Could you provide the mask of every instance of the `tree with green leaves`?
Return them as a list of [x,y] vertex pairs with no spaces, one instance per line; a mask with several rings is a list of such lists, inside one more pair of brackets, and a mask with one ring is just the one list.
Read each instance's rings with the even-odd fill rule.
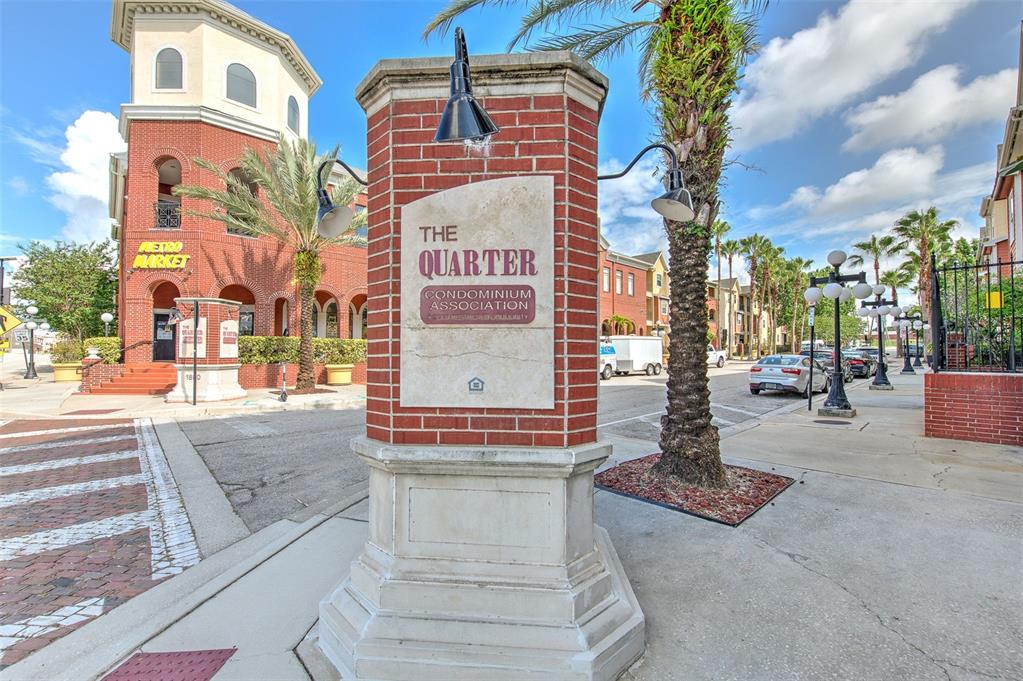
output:
[[745,317],[747,359],[753,359],[753,348],[757,347],[759,357],[759,316],[763,312],[756,310],[755,305],[757,289],[757,282],[759,264],[771,246],[770,240],[757,232],[739,240],[741,251],[747,262],[747,269],[750,279],[748,301],[749,299],[749,309]]
[[[728,264],[728,268],[729,280],[733,279],[733,263],[735,256],[740,255],[742,251],[739,241],[730,239],[722,242],[720,248],[720,255],[725,258]],[[729,294],[728,298],[729,302],[729,308],[727,312],[728,316],[729,339],[727,351],[730,357],[736,343],[735,342],[737,320],[736,311],[731,304],[732,296]]]
[[[914,271],[909,267],[905,266],[901,266],[887,271],[881,275],[879,283],[889,288],[893,306],[898,306],[898,290],[909,286],[912,282],[914,278]],[[896,334],[896,351],[897,355],[902,355],[902,338],[900,334]]]
[[914,253],[918,280],[917,289],[919,301],[925,318],[929,318],[931,287],[931,272],[930,257],[932,252],[939,254],[951,248],[951,232],[960,224],[955,220],[940,220],[937,207],[932,206],[923,211],[913,210],[906,214],[894,224],[893,233],[900,241],[900,250]]
[[[226,225],[229,230],[251,236],[273,238],[292,250],[294,279],[299,288],[300,319],[299,369],[296,382],[297,390],[312,390],[315,385],[313,346],[313,316],[315,289],[323,273],[321,253],[329,247],[364,245],[365,240],[356,233],[365,220],[365,214],[357,216],[348,230],[335,238],[324,238],[317,233],[318,200],[316,194],[318,168],[323,161],[336,157],[337,147],[319,157],[314,145],[303,138],[290,143],[282,138],[275,147],[261,153],[251,148],[244,149],[240,161],[241,176],[225,172],[215,164],[203,159],[195,159],[196,165],[213,174],[223,183],[223,189],[194,185],[180,185],[174,188],[175,195],[212,204],[212,210],[189,210],[189,214],[211,219]],[[330,196],[335,205],[350,205],[361,188],[353,179],[347,178],[330,188]]]
[[[730,134],[728,111],[738,87],[740,69],[754,48],[755,15],[741,12],[741,0],[673,0],[656,3],[638,0],[523,0],[527,7],[508,49],[521,45],[542,50],[571,50],[588,60],[608,59],[622,53],[628,46],[637,46],[645,95],[654,100],[661,138],[677,152],[685,184],[692,195],[696,218],[686,223],[664,220],[668,243],[671,309],[666,413],[661,420],[661,457],[654,472],[686,484],[715,488],[728,486],[720,458],[719,437],[712,420],[705,353],[708,324],[705,308],[707,270],[712,227],[719,211],[718,187]],[[508,4],[508,0],[453,0],[426,26],[425,35],[449,29],[454,19],[471,8]],[[558,33],[589,13],[604,15],[630,11],[633,17]],[[546,36],[532,43],[533,32],[544,32]]]
[[880,284],[880,271],[882,259],[896,255],[905,247],[904,243],[899,241],[894,235],[884,235],[879,237],[874,233],[868,240],[857,242],[852,245],[859,253],[853,254],[848,261],[850,266],[859,267],[864,265],[867,258],[872,260],[875,284]]
[[113,244],[109,242],[82,244],[59,242],[51,246],[35,241],[21,248],[26,259],[14,275],[12,288],[14,297],[37,307],[39,311],[38,317],[49,322],[52,328],[79,342],[90,336],[102,334],[101,314],[114,311],[116,307],[117,271]]
[[787,278],[791,300],[791,309],[789,317],[790,349],[794,353],[799,351],[804,332],[805,312],[806,302],[802,296],[809,282],[805,278],[806,272],[813,264],[812,260],[799,257],[795,257],[786,261]]
[[[717,220],[712,225],[711,230],[714,240],[714,249],[717,272],[717,285],[715,289],[717,293],[717,307],[719,318],[722,311],[721,296],[721,271],[722,267],[721,258],[721,249],[723,237],[732,229],[727,221]],[[721,349],[719,345],[718,349]]]

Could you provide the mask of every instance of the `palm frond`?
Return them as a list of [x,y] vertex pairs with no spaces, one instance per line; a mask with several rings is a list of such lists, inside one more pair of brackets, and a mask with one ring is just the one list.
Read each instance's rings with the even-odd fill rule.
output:
[[442,36],[446,35],[455,19],[462,14],[472,9],[486,7],[484,6],[500,7],[518,3],[523,0],[451,0],[447,7],[443,8],[426,26],[422,34],[423,40],[428,40],[431,34],[437,33]]
[[507,49],[511,52],[516,46],[527,45],[534,31],[539,29],[544,30],[561,27],[582,16],[602,16],[610,11],[617,11],[632,3],[630,0],[536,0],[523,17],[518,30],[509,43]]
[[536,48],[541,51],[571,50],[590,62],[609,59],[619,55],[638,38],[637,33],[644,31],[651,33],[656,25],[655,21],[637,21],[635,22],[624,22],[612,25],[594,26],[566,35],[551,35],[537,42]]

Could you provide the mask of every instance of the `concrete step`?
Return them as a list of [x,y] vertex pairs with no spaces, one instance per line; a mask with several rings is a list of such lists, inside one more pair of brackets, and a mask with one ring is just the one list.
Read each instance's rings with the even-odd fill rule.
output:
[[91,389],[90,394],[125,395],[153,395],[166,394],[172,390],[174,386],[135,387],[137,386],[124,386],[105,384],[102,387]]

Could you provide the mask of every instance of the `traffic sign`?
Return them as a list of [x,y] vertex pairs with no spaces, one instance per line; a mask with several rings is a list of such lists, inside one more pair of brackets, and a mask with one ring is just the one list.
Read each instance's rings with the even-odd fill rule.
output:
[[19,330],[14,332],[14,341],[17,343],[28,343],[30,340],[30,333],[26,330]]
[[815,307],[811,306],[809,309],[808,318],[808,325],[813,328],[815,319]]
[[24,323],[20,319],[16,317],[12,311],[6,307],[0,305],[0,333],[5,333],[14,329]]

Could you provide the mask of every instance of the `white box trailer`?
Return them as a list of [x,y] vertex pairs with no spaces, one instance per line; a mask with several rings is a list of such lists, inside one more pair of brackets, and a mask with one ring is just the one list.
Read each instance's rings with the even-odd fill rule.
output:
[[662,338],[655,336],[609,336],[608,339],[614,347],[617,361],[617,367],[616,374],[621,375],[639,371],[651,375],[660,374],[663,368],[662,361]]

